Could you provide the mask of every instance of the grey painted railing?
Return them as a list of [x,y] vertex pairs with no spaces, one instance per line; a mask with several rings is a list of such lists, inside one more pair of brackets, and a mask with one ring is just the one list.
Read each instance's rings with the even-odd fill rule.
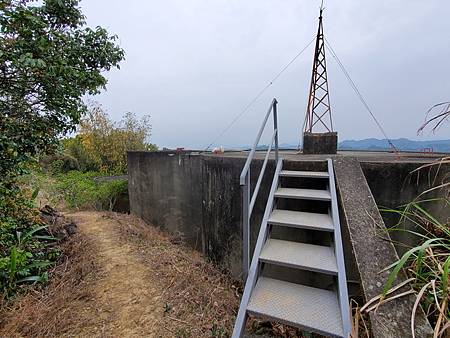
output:
[[268,233],[268,228],[267,223],[274,206],[274,195],[278,185],[279,177],[283,164],[282,158],[277,161],[274,175],[265,210],[261,224],[254,252],[244,290],[232,335],[233,338],[240,338],[244,331],[247,315],[247,309],[251,294],[257,280],[258,274],[258,263],[260,254],[264,243]]
[[329,186],[331,197],[331,214],[334,226],[334,246],[336,259],[339,273],[338,274],[338,284],[339,300],[343,324],[343,328],[345,337],[349,337],[351,332],[350,310],[348,300],[347,280],[346,275],[344,254],[339,213],[339,208],[337,203],[336,182],[335,180],[333,163],[332,159],[327,159],[327,163],[329,176]]
[[[240,176],[240,184],[242,188],[242,193],[243,199],[242,203],[243,207],[242,211],[243,243],[243,275],[245,281],[249,272],[250,252],[250,221],[252,213],[264,174],[270,154],[272,150],[273,143],[275,143],[275,163],[278,163],[279,156],[278,137],[277,108],[277,100],[274,98],[267,112],[260,128],[253,146],[250,152]],[[269,144],[261,170],[254,190],[251,196],[250,176],[251,178],[250,167],[258,145],[271,113],[273,113],[273,132],[270,144]]]

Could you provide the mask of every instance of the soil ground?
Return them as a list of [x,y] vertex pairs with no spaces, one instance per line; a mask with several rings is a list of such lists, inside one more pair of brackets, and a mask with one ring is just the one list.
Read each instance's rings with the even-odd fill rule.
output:
[[238,307],[239,299],[236,287],[231,279],[203,260],[199,254],[180,245],[160,231],[144,224],[139,220],[130,216],[103,212],[77,212],[66,216],[74,219],[78,226],[78,233],[63,246],[63,259],[51,274],[50,284],[40,289],[34,288],[20,296],[0,313],[0,337],[226,337],[230,334]]

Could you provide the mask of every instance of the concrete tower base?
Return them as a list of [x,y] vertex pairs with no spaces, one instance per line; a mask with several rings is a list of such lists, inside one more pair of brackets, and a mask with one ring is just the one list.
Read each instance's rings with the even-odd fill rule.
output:
[[304,132],[303,137],[303,154],[337,154],[337,143],[338,137],[336,132],[318,133]]

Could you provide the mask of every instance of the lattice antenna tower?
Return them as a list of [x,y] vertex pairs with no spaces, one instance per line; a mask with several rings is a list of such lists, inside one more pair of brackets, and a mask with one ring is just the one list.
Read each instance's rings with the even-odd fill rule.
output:
[[312,133],[314,129],[319,132],[333,132],[333,127],[329,94],[327,75],[325,52],[325,45],[323,29],[322,15],[324,7],[322,3],[320,10],[319,22],[314,54],[313,67],[308,102],[304,126],[304,132],[308,132]]

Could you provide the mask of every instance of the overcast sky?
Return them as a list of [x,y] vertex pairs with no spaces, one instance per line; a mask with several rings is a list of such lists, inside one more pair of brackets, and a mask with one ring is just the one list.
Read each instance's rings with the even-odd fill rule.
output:
[[[127,56],[120,69],[107,74],[109,81],[106,91],[96,98],[116,120],[126,111],[151,115],[153,128],[151,141],[159,146],[201,148],[207,146],[249,102],[315,35],[320,1],[305,0],[82,0],[81,6],[90,26],[100,25],[119,36],[119,42]],[[363,94],[390,138],[402,137],[424,139],[450,138],[450,125],[435,134],[426,133],[418,138],[416,132],[424,118],[427,109],[435,103],[450,99],[450,1],[422,0],[385,0],[369,1],[347,0],[325,1],[324,23],[325,35]],[[305,113],[312,62],[313,48],[312,44],[219,141],[217,145],[247,145],[253,142],[262,119],[273,96],[279,100],[280,142],[298,143]],[[383,138],[381,133],[348,84],[332,56],[329,52],[327,57],[330,94],[334,123],[340,139]]]

